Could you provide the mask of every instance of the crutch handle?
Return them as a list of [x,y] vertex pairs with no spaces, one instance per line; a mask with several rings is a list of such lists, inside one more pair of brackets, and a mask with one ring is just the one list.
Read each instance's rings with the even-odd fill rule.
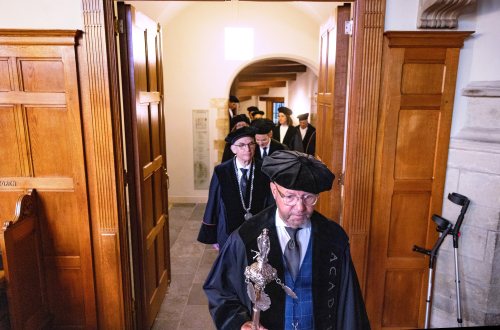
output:
[[450,221],[436,214],[433,214],[432,216],[432,220],[436,223],[437,227],[436,230],[440,232],[442,232],[450,225]]
[[454,192],[448,194],[448,199],[455,204],[462,206],[463,206],[470,200],[465,196]]
[[454,244],[453,243],[454,247],[458,247],[458,243],[459,231],[470,203],[470,199],[465,196],[454,192],[448,195],[448,199],[452,202],[458,205],[462,206],[460,213],[454,227],[452,232]]
[[430,255],[431,254],[431,250],[426,249],[418,246],[416,245],[413,246],[413,251],[427,255]]

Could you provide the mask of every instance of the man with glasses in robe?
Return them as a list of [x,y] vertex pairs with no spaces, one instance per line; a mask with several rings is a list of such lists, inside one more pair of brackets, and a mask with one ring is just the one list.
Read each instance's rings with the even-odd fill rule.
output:
[[254,262],[255,252],[259,250],[257,239],[264,229],[268,230],[270,246],[267,262],[277,270],[277,277],[298,296],[296,300],[287,294],[275,280],[266,285],[265,290],[271,301],[269,309],[260,311],[260,330],[265,329],[273,330],[280,329],[292,330],[335,329],[341,330],[370,329],[368,320],[356,273],[351,260],[348,237],[340,226],[313,210],[320,193],[331,189],[334,176],[324,163],[309,155],[295,151],[277,151],[263,160],[262,172],[270,178],[270,188],[277,205],[267,208],[243,224],[231,234],[215,262],[204,284],[204,289],[209,301],[209,309],[217,329],[252,329],[252,306],[244,273],[246,267]]
[[244,126],[229,133],[225,140],[229,144],[234,157],[216,166],[211,180],[208,199],[197,241],[207,244],[211,244],[217,249],[223,246],[230,233],[241,225],[245,220],[250,218],[268,206],[274,204],[270,191],[268,177],[261,172],[262,161],[254,160],[255,146],[255,128]]

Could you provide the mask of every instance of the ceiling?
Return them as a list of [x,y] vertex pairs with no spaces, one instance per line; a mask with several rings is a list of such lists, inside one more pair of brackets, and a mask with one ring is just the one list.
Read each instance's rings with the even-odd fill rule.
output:
[[269,94],[269,88],[286,87],[288,81],[296,80],[298,73],[302,73],[307,71],[307,66],[303,64],[290,60],[276,59],[269,59],[256,62],[244,68],[234,79],[231,89],[231,94],[235,95],[242,101],[249,99],[253,96],[265,95]]
[[[152,1],[131,0],[133,1],[125,1],[126,3],[131,4],[136,8],[156,21],[167,22],[183,10],[190,6],[195,5],[201,1],[207,1],[209,0],[175,1],[162,0]],[[337,6],[341,5],[342,3],[330,1],[326,0],[327,1],[297,1],[293,0],[289,1],[284,0],[272,1],[241,0],[242,2],[249,3],[253,3],[258,6],[263,6],[262,2],[278,2],[285,6],[290,6],[301,11],[307,16],[313,19],[319,24],[324,23],[328,18],[333,9]],[[226,2],[237,4],[238,0],[225,1]],[[211,0],[218,2],[224,1],[226,0]]]

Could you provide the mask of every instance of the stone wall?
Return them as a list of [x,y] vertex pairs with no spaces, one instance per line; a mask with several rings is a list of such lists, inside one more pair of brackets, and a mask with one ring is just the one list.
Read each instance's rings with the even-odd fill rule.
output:
[[[464,126],[450,142],[447,174],[442,216],[454,223],[459,215],[460,207],[447,199],[448,193],[457,192],[468,197],[471,202],[463,223],[459,240],[458,257],[460,280],[462,311],[465,326],[490,325],[500,325],[500,143],[500,81],[472,82],[462,92],[462,96],[468,97],[467,120]],[[455,270],[452,237],[448,236],[441,248],[437,260],[433,294],[433,304],[431,318],[431,327],[457,327],[457,314],[455,280]]]

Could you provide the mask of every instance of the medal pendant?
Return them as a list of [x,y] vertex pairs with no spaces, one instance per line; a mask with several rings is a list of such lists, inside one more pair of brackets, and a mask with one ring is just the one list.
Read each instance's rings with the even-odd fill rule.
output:
[[245,212],[244,218],[245,220],[249,220],[253,215],[249,212],[247,212],[246,214]]

